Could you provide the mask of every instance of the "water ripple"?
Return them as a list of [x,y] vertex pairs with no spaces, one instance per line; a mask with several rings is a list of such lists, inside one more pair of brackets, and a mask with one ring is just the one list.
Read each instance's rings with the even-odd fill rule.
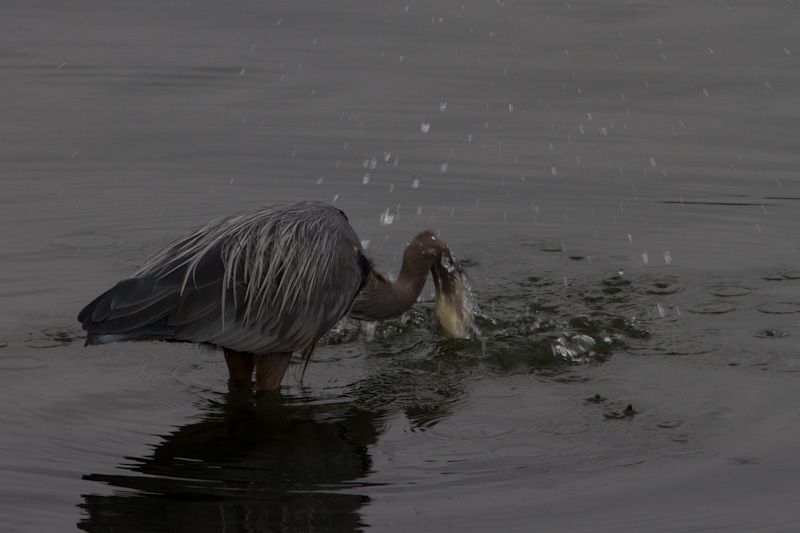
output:
[[750,294],[752,290],[745,287],[734,285],[723,285],[725,286],[711,287],[707,292],[711,295],[725,298],[732,297],[738,297]]
[[728,313],[737,310],[736,306],[727,302],[722,302],[712,301],[710,302],[701,302],[693,305],[687,310],[691,313],[698,314],[709,314],[711,315]]
[[779,268],[775,269],[769,270],[762,274],[762,278],[768,281],[777,281],[796,280],[800,279],[800,271],[792,269],[787,269]]
[[49,363],[35,356],[11,354],[0,356],[0,370],[28,370],[47,366]]
[[796,302],[765,302],[758,305],[757,310],[762,313],[769,314],[775,314],[779,315],[784,314],[794,314],[800,312],[800,303]]
[[63,347],[79,340],[83,336],[77,328],[44,328],[36,337],[32,336],[24,343],[28,348],[42,349]]
[[122,240],[119,236],[93,231],[87,231],[83,232],[70,232],[57,235],[50,239],[50,244],[56,248],[80,250],[107,250],[115,248]]

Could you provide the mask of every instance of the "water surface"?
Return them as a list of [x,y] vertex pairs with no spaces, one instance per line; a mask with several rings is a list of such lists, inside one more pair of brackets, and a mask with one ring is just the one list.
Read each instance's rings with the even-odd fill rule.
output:
[[[0,335],[0,512],[9,531],[256,531],[365,530],[554,531],[794,530],[800,526],[797,457],[800,285],[796,132],[800,126],[797,10],[791,2],[456,2],[269,4],[49,2],[10,2],[0,20],[2,220]],[[281,393],[255,403],[248,389],[229,389],[221,353],[196,346],[143,342],[85,348],[75,315],[92,298],[135,270],[157,246],[214,217],[252,206],[299,199],[327,200],[345,211],[380,269],[397,270],[403,246],[420,230],[434,228],[462,260],[476,295],[479,333],[468,340],[447,339],[434,321],[432,286],[409,314],[366,331],[352,320],[340,325],[317,351],[302,383],[291,369]]]

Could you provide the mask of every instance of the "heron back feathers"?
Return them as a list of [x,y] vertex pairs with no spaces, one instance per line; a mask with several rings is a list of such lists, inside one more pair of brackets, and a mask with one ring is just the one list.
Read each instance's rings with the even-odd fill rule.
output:
[[257,353],[299,350],[313,344],[344,315],[368,277],[359,240],[341,211],[323,203],[306,202],[251,209],[215,220],[186,234],[157,252],[130,279],[122,281],[87,306],[78,317],[89,334],[87,344],[141,337],[164,337],[195,342],[208,342],[239,351]]

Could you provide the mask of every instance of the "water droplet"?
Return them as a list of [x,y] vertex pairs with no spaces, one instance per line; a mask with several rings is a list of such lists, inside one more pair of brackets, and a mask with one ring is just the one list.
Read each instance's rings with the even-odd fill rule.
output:
[[510,104],[509,102],[508,107],[508,111],[510,112],[514,112],[514,104]]
[[384,162],[388,162],[391,158],[391,153],[389,150],[385,150],[383,158],[384,158]]
[[555,165],[551,165],[551,174],[552,176],[556,176],[557,174],[557,169]]
[[370,179],[370,175],[371,174],[367,173],[363,176],[362,180],[362,184],[366,185],[367,184],[369,183]]
[[647,252],[643,252],[641,255],[643,263],[648,264],[649,262],[648,254]]
[[664,251],[663,254],[664,259],[666,264],[669,265],[672,263],[672,257],[669,251]]
[[440,171],[441,173],[445,173],[448,169],[448,164],[447,162],[443,162],[440,166]]
[[324,179],[324,177],[323,176],[319,176],[315,181],[316,184],[319,185],[323,183]]
[[370,242],[370,240],[366,239],[368,240],[363,240],[361,241],[362,249],[366,250],[367,249],[368,249]]
[[439,107],[441,112],[443,112],[446,110],[447,106],[448,105],[446,101],[442,101]]
[[420,182],[420,178],[418,177],[414,177],[412,180],[411,187],[415,189],[417,189],[419,186]]
[[390,208],[388,208],[381,214],[380,219],[380,223],[383,225],[389,225],[393,223],[395,215],[391,214],[390,213]]
[[366,334],[367,340],[369,342],[373,341],[375,337],[376,327],[377,322],[364,322],[364,330]]
[[430,122],[422,122],[420,126],[420,131],[423,133],[428,133],[431,125]]

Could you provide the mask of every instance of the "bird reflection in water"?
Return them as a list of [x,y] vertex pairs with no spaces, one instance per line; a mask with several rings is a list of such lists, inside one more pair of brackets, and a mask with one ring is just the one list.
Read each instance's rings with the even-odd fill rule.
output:
[[[408,354],[399,361],[394,358],[383,359],[387,364],[398,365],[393,373],[380,367],[346,389],[334,399],[304,396],[302,390],[293,389],[292,394],[257,394],[249,384],[230,383],[228,392],[209,395],[202,406],[202,420],[185,425],[164,436],[145,457],[128,457],[113,473],[90,473],[82,479],[107,485],[110,489],[87,490],[80,505],[84,515],[77,527],[92,532],[214,531],[241,532],[265,531],[304,532],[313,531],[360,531],[363,527],[360,510],[371,500],[365,494],[373,468],[370,452],[391,420],[401,416],[415,430],[425,431],[448,417],[465,396],[464,375],[457,372],[419,372],[435,362]],[[452,341],[442,340],[433,358],[453,359]]]
[[203,420],[180,428],[165,437],[149,456],[129,459],[120,468],[131,472],[127,474],[89,474],[83,478],[116,487],[111,495],[86,494],[80,506],[86,515],[77,526],[84,531],[229,531],[359,531],[361,526],[358,510],[370,500],[366,496],[341,492],[341,489],[357,489],[372,468],[367,446],[375,443],[383,413],[350,408],[287,402],[282,395],[272,394],[254,402],[251,387],[233,386],[231,392],[218,401],[210,401]]

